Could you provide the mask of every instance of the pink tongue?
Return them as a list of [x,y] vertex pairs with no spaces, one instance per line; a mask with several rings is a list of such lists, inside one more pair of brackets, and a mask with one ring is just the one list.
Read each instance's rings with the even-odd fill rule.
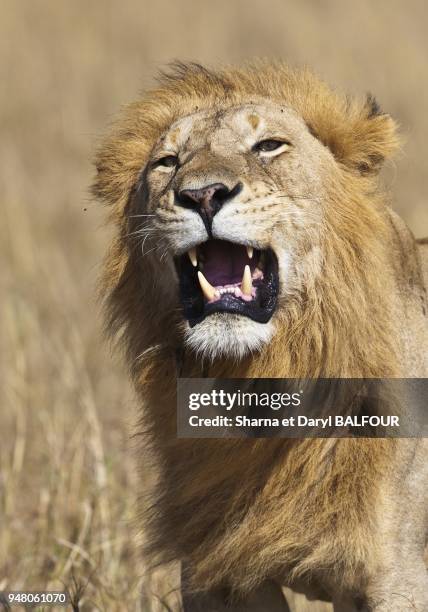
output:
[[219,240],[212,240],[204,243],[202,250],[204,258],[203,273],[209,282],[214,286],[233,284],[241,282],[245,265],[249,263],[246,248],[243,246]]

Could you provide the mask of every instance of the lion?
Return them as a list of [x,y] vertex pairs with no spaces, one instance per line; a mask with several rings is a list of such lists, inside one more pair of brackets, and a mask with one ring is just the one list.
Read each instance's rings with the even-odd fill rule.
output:
[[160,77],[160,85],[126,108],[102,143],[96,157],[95,197],[107,204],[115,232],[101,284],[109,333],[120,338],[142,407],[142,466],[152,462],[156,473],[150,503],[143,503],[142,519],[148,538],[146,553],[153,563],[181,562],[184,610],[288,610],[281,587],[289,587],[313,600],[332,601],[336,612],[428,610],[428,580],[423,558],[427,532],[428,454],[425,439],[178,439],[176,433],[176,381],[178,376],[225,378],[337,378],[426,377],[428,241],[417,240],[391,207],[378,172],[400,145],[396,124],[371,95],[352,99],[332,89],[310,71],[291,68],[284,63],[260,60],[242,66],[211,70],[196,64],[176,64]]

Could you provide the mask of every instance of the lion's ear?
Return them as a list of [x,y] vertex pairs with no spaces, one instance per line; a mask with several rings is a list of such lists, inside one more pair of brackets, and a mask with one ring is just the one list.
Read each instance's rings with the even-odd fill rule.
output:
[[339,162],[353,171],[362,175],[374,175],[378,173],[384,161],[392,156],[398,148],[400,143],[397,131],[397,124],[389,115],[383,112],[373,95],[369,94],[362,100],[355,100],[343,99],[341,104],[336,102],[336,107],[330,108],[328,112],[323,114],[323,121],[318,122],[318,129],[314,129],[318,136],[330,149]]
[[363,110],[361,121],[361,131],[358,152],[359,159],[357,161],[356,167],[361,174],[377,173],[380,169],[384,161],[389,158],[395,153],[399,146],[399,138],[397,132],[397,125],[390,115],[383,113],[375,98],[368,93]]
[[344,163],[363,175],[375,174],[379,172],[385,160],[390,159],[399,147],[399,140],[397,132],[397,125],[390,115],[383,113],[376,99],[369,93],[364,102],[351,104],[348,110],[349,114],[348,133],[345,138],[342,154]]

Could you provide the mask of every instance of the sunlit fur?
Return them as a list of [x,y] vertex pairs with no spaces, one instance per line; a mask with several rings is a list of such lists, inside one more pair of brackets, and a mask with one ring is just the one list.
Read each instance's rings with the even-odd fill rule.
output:
[[[183,559],[192,566],[191,585],[198,590],[224,585],[244,593],[272,576],[290,585],[298,577],[321,585],[325,592],[360,592],[388,556],[391,527],[382,508],[401,505],[387,476],[392,472],[398,474],[414,451],[411,440],[185,440],[176,438],[175,394],[177,369],[185,376],[264,377],[337,377],[426,376],[426,306],[420,262],[414,239],[401,221],[389,211],[378,185],[378,169],[397,147],[394,123],[389,116],[380,113],[371,99],[352,100],[335,92],[307,71],[295,71],[280,63],[257,62],[242,68],[228,68],[215,72],[193,65],[179,65],[161,79],[159,87],[128,107],[101,146],[96,161],[98,171],[92,192],[107,204],[116,235],[106,260],[102,288],[109,332],[121,335],[133,379],[144,406],[141,429],[145,432],[145,448],[160,471],[150,505],[144,504],[143,524],[148,536],[148,552],[157,560]],[[325,181],[324,230],[322,243],[323,273],[305,276],[304,292],[280,300],[272,336],[255,354],[238,359],[201,360],[194,351],[182,351],[184,330],[176,287],[166,286],[158,279],[161,267],[157,252],[141,258],[141,249],[129,235],[130,217],[135,211],[135,188],[154,143],[173,121],[200,108],[226,107],[250,101],[252,96],[268,96],[270,100],[293,108],[336,159],[336,172]]]
[[264,325],[233,314],[215,314],[191,329],[186,329],[185,336],[185,345],[202,358],[207,359],[211,362],[225,357],[239,361],[248,354],[258,353],[271,339],[274,333],[274,325],[271,321]]

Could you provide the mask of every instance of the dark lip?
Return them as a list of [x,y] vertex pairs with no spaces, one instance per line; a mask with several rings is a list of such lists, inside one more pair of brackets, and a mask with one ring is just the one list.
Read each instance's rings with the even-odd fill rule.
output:
[[205,303],[197,275],[197,268],[193,267],[186,252],[175,259],[175,263],[179,279],[180,298],[184,317],[192,327],[203,321],[206,317],[216,313],[228,313],[241,315],[259,323],[266,323],[270,320],[276,309],[279,287],[278,261],[273,249],[266,249],[257,251],[259,255],[263,251],[265,261],[263,280],[253,282],[257,289],[257,299],[247,303],[231,294],[224,294],[219,301],[211,303]]

